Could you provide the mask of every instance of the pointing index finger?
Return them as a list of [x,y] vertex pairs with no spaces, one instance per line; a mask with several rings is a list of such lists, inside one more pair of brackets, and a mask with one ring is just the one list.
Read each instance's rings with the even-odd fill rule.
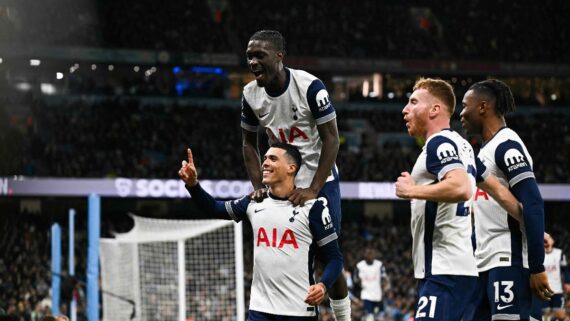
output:
[[188,162],[191,164],[193,164],[193,156],[192,152],[190,148],[188,148],[187,151],[188,158]]

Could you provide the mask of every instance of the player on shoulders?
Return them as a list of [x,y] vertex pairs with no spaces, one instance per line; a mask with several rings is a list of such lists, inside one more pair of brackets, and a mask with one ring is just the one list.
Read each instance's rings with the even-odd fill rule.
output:
[[[270,144],[278,141],[295,145],[302,155],[302,164],[295,181],[296,188],[288,198],[294,205],[302,205],[308,200],[320,197],[326,198],[335,229],[340,235],[341,229],[341,202],[339,176],[335,163],[339,147],[339,141],[335,110],[323,82],[316,77],[304,71],[285,67],[283,61],[285,54],[285,38],[276,30],[260,30],[250,37],[246,50],[247,64],[256,79],[248,84],[243,89],[241,122],[243,155],[246,168],[254,189],[253,198],[258,201],[266,190],[261,175],[258,142],[258,129],[263,127],[269,138]],[[341,274],[330,292],[331,305],[338,321],[350,320],[350,302],[345,278]]]
[[[178,175],[185,183],[192,197],[199,207],[207,211],[215,218],[241,221],[247,217],[251,223],[254,234],[254,264],[248,321],[282,320],[286,321],[317,320],[317,307],[325,298],[329,290],[342,271],[343,261],[337,241],[337,235],[329,213],[326,199],[309,200],[302,206],[295,206],[286,198],[294,191],[294,178],[300,167],[301,157],[296,147],[288,144],[276,143],[269,148],[264,158],[262,175],[263,183],[269,186],[268,197],[258,202],[252,200],[247,196],[236,200],[223,202],[214,200],[199,184],[191,150],[188,148],[188,161],[183,161]],[[323,274],[319,282],[315,282],[313,273],[314,251],[319,252],[325,259],[325,266]]]

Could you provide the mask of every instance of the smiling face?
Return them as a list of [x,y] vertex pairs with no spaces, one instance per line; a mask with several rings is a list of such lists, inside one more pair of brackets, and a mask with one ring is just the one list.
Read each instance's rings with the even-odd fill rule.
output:
[[482,118],[481,113],[480,114],[482,102],[480,98],[473,90],[468,90],[465,94],[462,102],[463,108],[460,114],[462,126],[467,134],[476,135],[480,135],[482,131]]
[[265,185],[273,185],[282,182],[286,180],[288,176],[294,177],[297,167],[291,159],[289,158],[284,149],[272,147],[267,152],[264,157],[264,160],[262,166],[262,183]]
[[433,98],[426,89],[416,89],[411,95],[407,104],[402,111],[409,135],[415,137],[425,137],[427,132],[427,128],[426,124],[429,116],[428,114],[433,102]]
[[282,67],[283,53],[276,50],[270,42],[261,40],[251,40],[248,44],[246,51],[247,62],[250,70],[255,75],[258,86],[263,87],[277,80],[276,77]]

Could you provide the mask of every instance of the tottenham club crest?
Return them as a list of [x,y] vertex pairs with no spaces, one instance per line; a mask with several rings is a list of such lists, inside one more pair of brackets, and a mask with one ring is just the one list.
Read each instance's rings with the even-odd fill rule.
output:
[[295,220],[295,216],[299,214],[300,213],[299,210],[295,209],[292,212],[293,216],[289,219],[290,222],[294,222]]

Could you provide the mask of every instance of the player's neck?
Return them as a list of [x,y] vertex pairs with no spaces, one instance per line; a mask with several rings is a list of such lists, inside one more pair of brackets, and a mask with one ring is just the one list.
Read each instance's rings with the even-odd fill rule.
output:
[[267,93],[271,95],[272,96],[276,96],[283,92],[285,88],[284,88],[286,85],[287,75],[284,67],[282,66],[281,70],[278,72],[271,82],[267,84],[266,89]]
[[425,138],[426,140],[433,135],[442,131],[442,130],[450,128],[450,124],[449,119],[434,119],[431,123],[427,128]]
[[290,181],[292,182],[282,182],[269,186],[269,192],[274,196],[280,198],[288,198],[293,191],[295,187],[294,182]]
[[488,120],[484,123],[482,127],[482,131],[481,135],[483,140],[483,143],[486,143],[493,138],[498,131],[504,127],[506,127],[506,123],[503,117],[499,118],[494,117]]

